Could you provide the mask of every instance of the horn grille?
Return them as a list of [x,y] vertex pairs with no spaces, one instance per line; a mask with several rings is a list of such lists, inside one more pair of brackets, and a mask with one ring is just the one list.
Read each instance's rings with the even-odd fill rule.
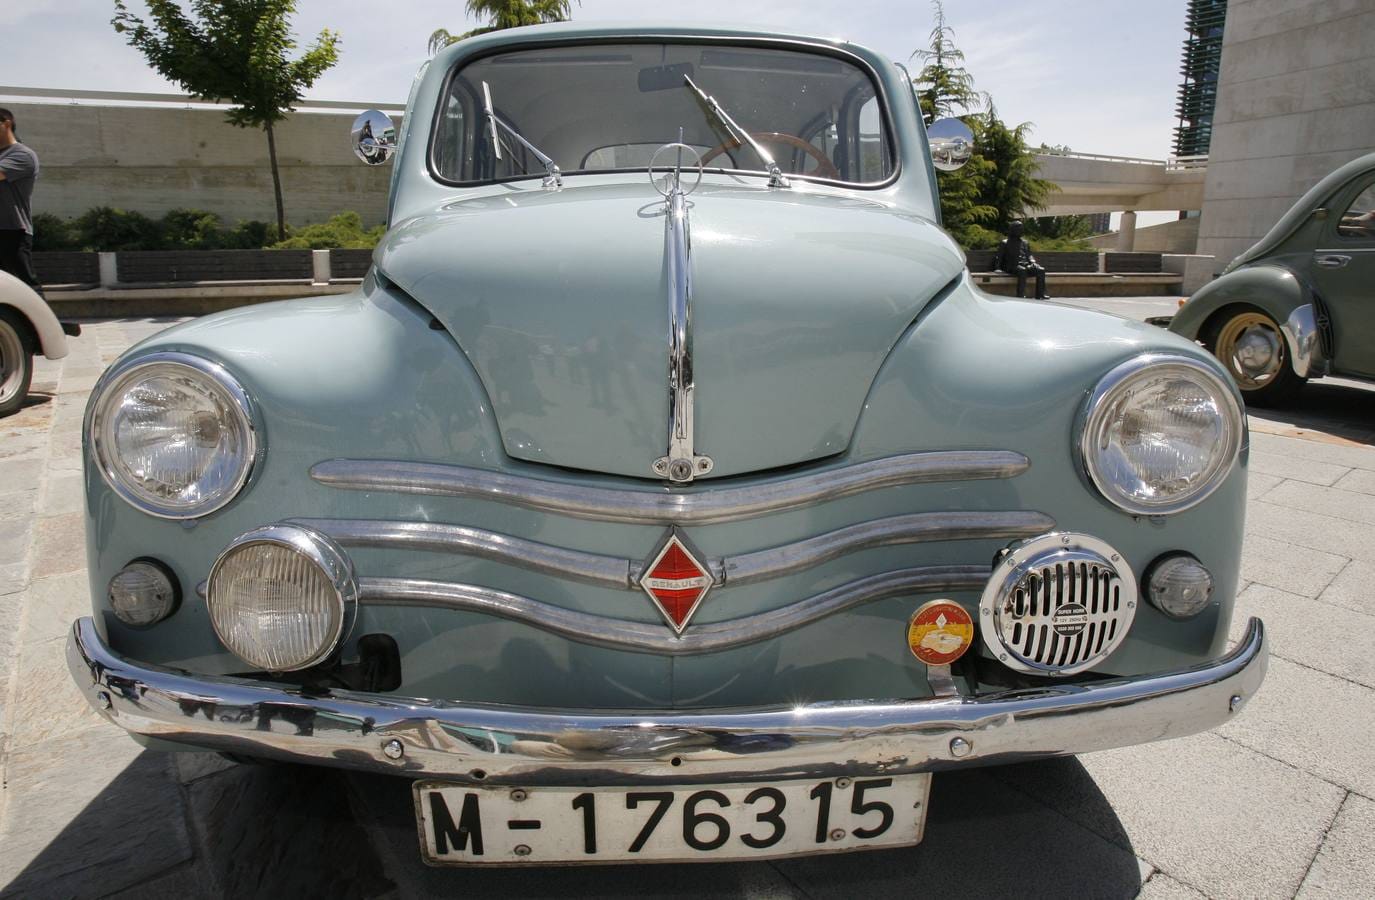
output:
[[1013,546],[998,564],[980,602],[982,638],[999,660],[1015,670],[1042,675],[1063,676],[1085,671],[1108,657],[1126,637],[1135,616],[1137,596],[1136,579],[1118,552],[1102,541],[1081,534],[1050,534]]

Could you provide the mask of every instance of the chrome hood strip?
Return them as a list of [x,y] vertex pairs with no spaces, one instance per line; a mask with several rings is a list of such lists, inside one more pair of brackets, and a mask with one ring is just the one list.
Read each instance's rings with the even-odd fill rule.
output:
[[[883,546],[957,540],[1009,540],[1045,534],[1055,529],[1055,519],[1035,511],[922,512],[863,522],[801,541],[742,555],[709,560],[706,564],[717,584],[736,585],[762,581],[816,566],[850,553]],[[346,546],[465,554],[509,564],[560,578],[613,587],[636,589],[644,567],[643,561],[618,558],[561,548],[474,527],[438,523],[405,521],[301,518],[288,521],[317,530]]]
[[775,610],[718,623],[696,624],[682,637],[675,636],[660,623],[637,622],[574,611],[515,594],[469,584],[400,578],[360,578],[360,602],[367,605],[428,607],[480,613],[519,622],[580,643],[612,649],[675,656],[718,652],[767,640],[871,601],[906,594],[982,589],[990,574],[987,566],[945,566],[902,569],[856,580]]
[[1030,468],[1030,461],[1021,453],[999,450],[925,452],[896,456],[754,485],[676,493],[594,487],[453,465],[386,460],[335,459],[315,464],[309,474],[320,484],[345,489],[481,499],[590,520],[642,524],[698,525],[744,520],[892,486],[923,483],[1012,478]]

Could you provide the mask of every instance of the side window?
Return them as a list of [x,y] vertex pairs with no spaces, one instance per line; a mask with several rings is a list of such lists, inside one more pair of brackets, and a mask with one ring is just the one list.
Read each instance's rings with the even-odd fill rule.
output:
[[861,182],[877,182],[886,179],[890,173],[889,159],[884,144],[884,137],[879,105],[877,98],[870,98],[860,109],[858,119],[858,161]]
[[447,174],[457,174],[468,170],[466,155],[464,124],[465,118],[463,104],[456,92],[451,92],[446,99],[436,130],[434,162],[438,171]]
[[1342,237],[1367,240],[1375,239],[1375,183],[1371,183],[1360,193],[1352,204],[1342,213],[1337,226],[1338,235]]

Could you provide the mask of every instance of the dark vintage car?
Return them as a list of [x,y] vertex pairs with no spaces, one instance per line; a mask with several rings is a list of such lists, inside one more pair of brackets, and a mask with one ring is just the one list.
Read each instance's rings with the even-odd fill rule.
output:
[[443,50],[418,77],[403,123],[365,113],[353,138],[365,162],[395,164],[388,231],[361,288],[347,296],[253,306],[178,325],[132,348],[105,373],[87,408],[85,482],[92,615],[75,623],[68,656],[73,677],[96,710],[149,746],[384,771],[411,780],[423,858],[442,865],[745,859],[912,844],[921,839],[932,772],[1112,748],[1195,733],[1233,717],[1262,685],[1268,652],[1258,620],[1228,646],[1242,542],[1248,439],[1239,396],[1226,371],[1198,344],[1157,328],[1082,309],[986,295],[972,285],[960,249],[940,227],[935,171],[969,158],[968,129],[923,122],[905,71],[852,43],[746,30],[554,26],[487,34]]
[[1228,369],[1248,403],[1271,403],[1291,396],[1307,379],[1335,375],[1375,381],[1375,156],[1374,152],[1354,160],[1329,174],[1298,200],[1267,234],[1228,266],[1223,275],[1192,296],[1170,323],[1171,331],[1203,342]]

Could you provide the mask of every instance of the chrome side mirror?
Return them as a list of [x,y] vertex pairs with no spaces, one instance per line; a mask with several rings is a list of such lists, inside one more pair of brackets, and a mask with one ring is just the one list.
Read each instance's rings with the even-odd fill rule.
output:
[[958,119],[948,118],[934,121],[927,129],[928,141],[934,167],[939,171],[950,172],[959,170],[970,160],[974,149],[973,134],[969,127]]
[[360,160],[370,166],[385,164],[395,152],[397,147],[396,128],[391,118],[381,111],[374,109],[360,114],[354,121],[351,132],[351,139],[354,151]]

